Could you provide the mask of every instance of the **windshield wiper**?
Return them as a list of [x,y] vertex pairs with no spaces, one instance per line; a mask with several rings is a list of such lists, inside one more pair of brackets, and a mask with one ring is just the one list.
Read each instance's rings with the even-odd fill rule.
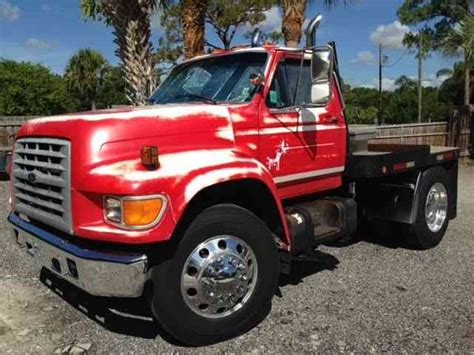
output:
[[183,97],[196,98],[206,102],[211,102],[209,103],[217,104],[217,101],[209,97],[201,95],[189,93],[187,94],[183,94],[175,96],[177,98]]

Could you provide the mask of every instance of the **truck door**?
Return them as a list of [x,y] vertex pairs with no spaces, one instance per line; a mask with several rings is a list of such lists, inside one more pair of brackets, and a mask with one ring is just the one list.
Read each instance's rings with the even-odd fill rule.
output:
[[335,188],[341,186],[346,154],[346,127],[341,100],[338,90],[334,90],[330,102],[326,105],[319,107],[310,104],[311,86],[310,57],[304,61],[300,78],[298,84],[298,77],[301,64],[301,57],[290,52],[276,52],[267,86],[264,92],[264,99],[260,105],[259,126],[259,159],[271,172],[274,177],[281,199]]

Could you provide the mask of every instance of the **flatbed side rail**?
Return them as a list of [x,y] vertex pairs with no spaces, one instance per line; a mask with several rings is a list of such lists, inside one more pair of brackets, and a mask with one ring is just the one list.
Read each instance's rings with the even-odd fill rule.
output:
[[354,153],[349,157],[345,172],[346,178],[377,178],[414,170],[422,169],[451,161],[455,161],[459,159],[459,148],[451,147],[440,147],[425,145],[380,144],[368,144],[368,150]]

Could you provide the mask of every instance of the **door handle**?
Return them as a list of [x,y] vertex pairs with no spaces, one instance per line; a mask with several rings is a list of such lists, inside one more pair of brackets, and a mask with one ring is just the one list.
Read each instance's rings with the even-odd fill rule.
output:
[[337,117],[331,116],[333,117],[322,117],[322,123],[329,124],[335,124],[339,122],[339,119]]

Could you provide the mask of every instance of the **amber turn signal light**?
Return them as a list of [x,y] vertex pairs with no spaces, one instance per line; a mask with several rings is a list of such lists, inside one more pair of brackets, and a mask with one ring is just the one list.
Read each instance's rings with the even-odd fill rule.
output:
[[159,167],[158,147],[154,146],[143,146],[141,149],[141,162],[144,167],[151,169],[155,169]]
[[123,224],[129,227],[140,227],[152,225],[156,221],[157,221],[163,210],[164,206],[164,201],[160,198],[153,198],[155,199],[133,200],[123,200]]

